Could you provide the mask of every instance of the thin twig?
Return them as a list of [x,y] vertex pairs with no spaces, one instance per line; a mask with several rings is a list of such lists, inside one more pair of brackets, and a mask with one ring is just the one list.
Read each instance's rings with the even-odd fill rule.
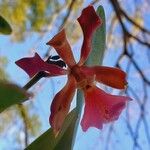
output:
[[[127,110],[127,117],[126,124],[127,122],[127,127],[133,140],[133,149],[137,149],[135,148],[141,149],[144,147],[138,143],[138,139],[140,126],[142,122],[143,122],[145,133],[149,146],[150,148],[150,134],[148,130],[148,123],[146,119],[145,113],[145,109],[147,98],[148,100],[146,86],[150,86],[150,82],[139,66],[137,62],[140,60],[136,59],[135,61],[134,56],[134,54],[131,46],[130,48],[129,46],[130,42],[131,42],[130,38],[132,38],[138,42],[140,44],[147,47],[149,50],[150,46],[150,43],[146,42],[146,38],[144,42],[140,37],[135,36],[132,32],[129,32],[123,20],[124,18],[128,21],[134,26],[139,28],[144,35],[147,36],[144,33],[150,34],[150,31],[149,31],[143,27],[138,24],[127,15],[120,6],[118,0],[110,0],[111,3],[113,7],[118,20],[122,30],[123,40],[123,49],[122,53],[119,58],[117,64],[119,67],[119,62],[125,54],[129,59],[129,63],[131,67],[131,63],[132,64],[140,75],[141,78],[143,83],[143,91],[144,95],[143,100],[142,98],[140,102],[140,98],[135,94],[134,90],[131,90],[131,88],[128,88],[127,93],[130,96],[135,96],[135,100],[136,99],[140,109],[140,114],[138,118],[138,120],[135,127],[135,132],[132,128],[130,121],[128,109]],[[130,91],[132,95],[129,94]],[[129,73],[129,70],[126,72]],[[130,49],[130,51],[129,52],[129,47]]]

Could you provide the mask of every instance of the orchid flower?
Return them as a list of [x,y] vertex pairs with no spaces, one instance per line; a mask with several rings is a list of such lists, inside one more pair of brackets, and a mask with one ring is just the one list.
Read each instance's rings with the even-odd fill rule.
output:
[[82,90],[84,94],[85,104],[83,117],[81,121],[81,125],[84,132],[90,127],[95,127],[99,129],[102,129],[104,123],[109,123],[109,122],[117,120],[122,111],[125,108],[127,101],[131,98],[123,96],[111,95],[105,92],[96,86],[96,83],[99,82],[117,89],[125,89],[127,83],[126,80],[126,73],[119,69],[110,67],[102,66],[86,66],[85,62],[89,56],[92,49],[91,46],[92,36],[96,29],[101,25],[102,21],[97,15],[93,7],[94,6],[87,6],[82,12],[81,16],[77,19],[82,29],[84,38],[83,43],[81,50],[81,54],[79,62],[77,64],[74,57],[70,46],[66,37],[65,29],[62,30],[50,40],[47,44],[55,48],[58,54],[63,60],[67,64],[68,68],[66,69],[61,68],[55,65],[49,64],[43,61],[37,53],[36,53],[34,57],[30,58],[24,58],[17,61],[16,64],[22,68],[31,78],[40,71],[44,71],[48,73],[49,76],[62,75],[66,74],[68,78],[66,85],[56,94],[52,102],[51,107],[51,112],[49,120],[52,128],[55,134],[56,134],[61,130],[63,122],[67,115],[69,111],[71,103],[77,89]]

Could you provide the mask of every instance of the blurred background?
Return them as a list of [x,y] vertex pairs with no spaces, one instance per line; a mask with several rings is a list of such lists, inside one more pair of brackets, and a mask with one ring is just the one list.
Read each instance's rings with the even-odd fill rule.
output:
[[[82,42],[82,32],[76,19],[81,13],[82,9],[90,4],[94,5],[95,9],[100,5],[104,7],[106,15],[106,23],[107,39],[105,55],[103,62],[103,65],[119,67],[120,68],[127,72],[128,87],[125,93],[131,97],[133,101],[129,102],[126,108],[121,115],[118,121],[106,124],[102,130],[99,130],[95,128],[90,128],[87,132],[83,132],[80,126],[77,135],[74,150],[150,150],[150,64],[150,0],[65,0],[38,0],[0,0],[0,14],[8,21],[11,26],[13,31],[11,35],[0,35],[0,80],[8,80],[21,86],[22,87],[30,80],[26,73],[14,64],[15,61],[23,57],[33,56],[35,52],[38,52],[42,58],[46,59],[49,55],[55,55],[56,53],[52,48],[47,46],[46,44],[63,26],[66,30],[68,39],[72,47],[76,60],[78,60],[80,55],[80,50]],[[22,150],[36,138],[46,131],[50,126],[48,120],[50,113],[50,105],[54,96],[64,85],[66,81],[66,76],[57,77],[42,79],[29,90],[35,95],[31,100],[24,103],[24,110],[16,106],[12,106],[0,115],[0,150]],[[119,91],[103,86],[105,90],[114,94],[124,94],[124,91]],[[75,105],[75,100],[72,104],[72,109]]]

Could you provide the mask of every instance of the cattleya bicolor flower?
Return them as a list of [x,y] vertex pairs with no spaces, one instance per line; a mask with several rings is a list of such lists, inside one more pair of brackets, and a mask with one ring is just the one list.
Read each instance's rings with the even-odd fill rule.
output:
[[96,82],[99,82],[117,89],[125,89],[126,85],[126,73],[119,69],[115,68],[108,67],[102,66],[88,66],[84,65],[91,51],[91,44],[92,36],[97,27],[101,25],[101,19],[97,15],[93,7],[94,6],[89,6],[83,10],[81,16],[77,19],[82,29],[84,38],[83,43],[81,50],[81,54],[79,62],[77,64],[74,58],[72,53],[71,48],[67,40],[65,30],[62,30],[50,40],[47,44],[54,47],[57,52],[67,65],[69,67],[66,69],[60,68],[59,66],[52,64],[47,63],[49,62],[44,62],[36,52],[35,57],[28,58],[24,58],[17,61],[16,64],[22,68],[31,78],[40,71],[45,71],[49,76],[62,75],[67,74],[68,80],[66,84],[62,89],[62,90],[57,93],[54,98],[51,105],[51,114],[49,120],[55,134],[59,132],[62,127],[63,122],[69,111],[71,103],[77,88],[82,90],[84,94],[85,102],[84,114],[82,119],[81,124],[83,131],[85,131],[90,127],[95,127],[101,129],[104,123],[106,123],[117,120],[120,114],[125,107],[126,103],[129,99],[128,97],[122,96],[111,95],[105,92],[96,86]]

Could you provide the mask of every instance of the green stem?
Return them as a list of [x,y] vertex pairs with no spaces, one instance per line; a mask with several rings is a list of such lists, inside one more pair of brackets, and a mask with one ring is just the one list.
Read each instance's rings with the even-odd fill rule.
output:
[[[25,140],[24,143],[25,141],[25,147],[29,146],[28,145],[28,126],[30,123],[29,118],[26,112],[25,106],[22,104],[18,104],[17,107],[18,105],[18,109],[22,117],[24,125]],[[42,71],[36,74],[36,75],[32,77],[30,81],[25,85],[24,86],[23,88],[26,90],[30,89],[33,85],[37,83],[40,79],[46,75],[45,72]]]
[[33,85],[37,83],[42,77],[45,77],[45,72],[42,71],[36,74],[36,75],[32,77],[30,81],[25,85],[24,86],[23,88],[26,90],[30,89]]
[[[17,107],[18,105],[18,109],[22,117],[24,123],[24,127],[25,139],[24,143],[25,141],[25,147],[29,146],[28,145],[28,126],[30,123],[29,118],[26,112],[25,106],[22,104],[18,104]],[[37,83],[41,78],[46,76],[46,73],[43,71],[40,72],[36,74],[36,75],[32,77],[30,81],[26,84],[25,84],[23,88],[26,90],[30,89],[33,85]]]
[[73,148],[75,141],[76,137],[79,124],[81,116],[83,104],[83,94],[81,90],[77,90],[76,107],[77,106],[76,108],[78,117],[77,118],[76,122],[75,125],[76,123],[74,130],[73,139],[72,144],[72,148],[71,149],[73,150]]
[[77,111],[79,115],[79,118],[81,116],[83,104],[83,92],[81,90],[77,90]]

